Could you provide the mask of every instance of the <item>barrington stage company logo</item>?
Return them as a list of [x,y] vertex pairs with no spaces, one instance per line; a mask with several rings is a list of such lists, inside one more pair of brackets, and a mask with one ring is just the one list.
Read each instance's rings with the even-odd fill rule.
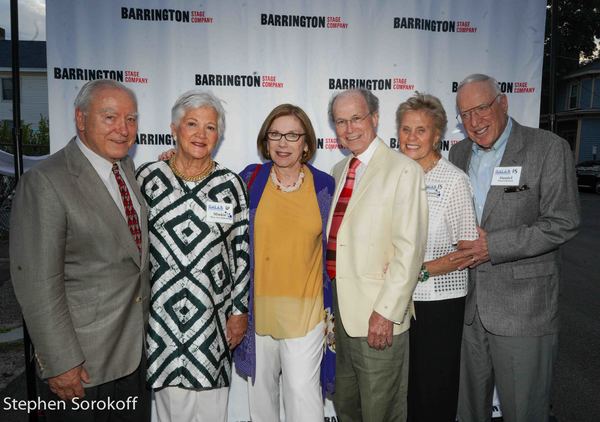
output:
[[260,24],[264,26],[291,27],[308,28],[348,29],[348,23],[345,23],[341,16],[315,16],[293,15],[272,14],[260,13]]
[[234,74],[195,74],[195,85],[200,86],[226,86],[243,87],[266,88],[284,88],[284,83],[277,80],[276,75],[258,75],[254,74],[250,75]]
[[[444,139],[440,140],[440,150],[443,151],[449,151],[451,147],[452,146],[460,141],[462,138],[460,139]],[[399,141],[397,138],[391,137],[388,142],[389,147],[393,149],[399,149]]]
[[330,90],[364,89],[372,90],[408,90],[412,91],[415,90],[415,85],[411,83],[406,77],[400,76],[401,77],[396,77],[380,79],[368,79],[346,78],[328,78],[328,86]]
[[213,24],[213,18],[206,15],[205,11],[197,10],[187,10],[151,8],[140,8],[120,7],[121,19],[145,21],[166,21],[184,23],[188,23]]
[[[501,92],[506,93],[531,94],[535,92],[535,87],[530,87],[526,81],[499,81],[498,86]],[[453,81],[452,84],[452,92],[456,92],[459,84],[459,82]]]
[[112,79],[121,82],[129,83],[146,84],[148,83],[148,79],[135,70],[96,69],[76,68],[66,68],[54,67],[53,73],[54,79],[75,80],[85,80],[108,79]]
[[471,21],[440,20],[432,19],[427,19],[415,17],[394,17],[393,22],[393,28],[397,29],[416,30],[435,32],[446,32],[473,33],[477,32],[477,27],[472,26]]
[[341,150],[345,149],[340,143],[339,145],[337,138],[333,137],[321,137],[317,138],[317,146],[316,144],[317,149],[326,150],[335,150],[339,149]]
[[135,144],[146,145],[158,145],[175,146],[176,143],[171,134],[167,133],[137,133]]

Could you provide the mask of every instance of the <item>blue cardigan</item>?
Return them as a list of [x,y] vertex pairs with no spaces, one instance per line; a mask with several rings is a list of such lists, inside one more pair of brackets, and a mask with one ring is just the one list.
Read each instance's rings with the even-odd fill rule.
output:
[[[323,291],[324,309],[326,313],[326,343],[321,364],[321,383],[324,395],[333,393],[335,376],[335,345],[333,329],[333,301],[331,281],[326,270],[326,260],[327,238],[326,227],[335,187],[334,179],[329,175],[315,168],[309,164],[305,164],[313,176],[315,191],[322,221],[323,278]],[[248,191],[250,202],[250,249],[251,253],[250,266],[249,316],[247,333],[240,345],[234,350],[234,359],[238,373],[254,380],[256,371],[255,329],[253,312],[254,290],[254,227],[256,211],[268,180],[273,163],[268,161],[259,168]],[[258,164],[252,164],[245,168],[240,174],[243,180],[248,184]]]

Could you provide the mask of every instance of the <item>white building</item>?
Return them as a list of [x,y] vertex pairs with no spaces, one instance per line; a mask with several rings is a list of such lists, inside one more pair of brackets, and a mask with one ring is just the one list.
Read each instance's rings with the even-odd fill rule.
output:
[[[46,41],[19,41],[19,48],[21,75],[20,79],[21,89],[21,120],[26,123],[30,123],[32,128],[36,130],[41,116],[48,118],[48,98],[46,56]],[[0,122],[7,120],[12,123],[13,115],[12,94],[13,96],[11,40],[0,39]]]

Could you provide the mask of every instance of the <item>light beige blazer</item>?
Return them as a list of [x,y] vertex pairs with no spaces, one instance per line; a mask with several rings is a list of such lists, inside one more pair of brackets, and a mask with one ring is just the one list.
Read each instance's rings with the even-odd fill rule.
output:
[[[412,160],[386,146],[381,139],[376,138],[377,148],[358,184],[355,188],[337,235],[336,272],[336,284],[339,308],[337,318],[340,318],[347,333],[352,337],[366,337],[368,333],[368,321],[373,310],[394,322],[394,335],[404,332],[410,327],[410,315],[414,315],[412,295],[424,257],[428,223],[428,209],[422,168]],[[334,165],[333,174],[336,181],[335,199],[339,197],[351,156]],[[332,206],[328,221],[327,233],[329,233],[334,207]]]

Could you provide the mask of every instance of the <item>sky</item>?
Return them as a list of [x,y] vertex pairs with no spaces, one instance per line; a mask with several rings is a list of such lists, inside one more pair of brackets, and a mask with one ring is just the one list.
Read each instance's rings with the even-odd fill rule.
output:
[[[42,41],[46,41],[45,18],[45,0],[18,0],[19,8],[18,12],[19,20],[19,39],[25,41],[31,40]],[[10,0],[0,0],[0,27],[5,28],[5,35],[6,39],[11,39],[10,16]]]

